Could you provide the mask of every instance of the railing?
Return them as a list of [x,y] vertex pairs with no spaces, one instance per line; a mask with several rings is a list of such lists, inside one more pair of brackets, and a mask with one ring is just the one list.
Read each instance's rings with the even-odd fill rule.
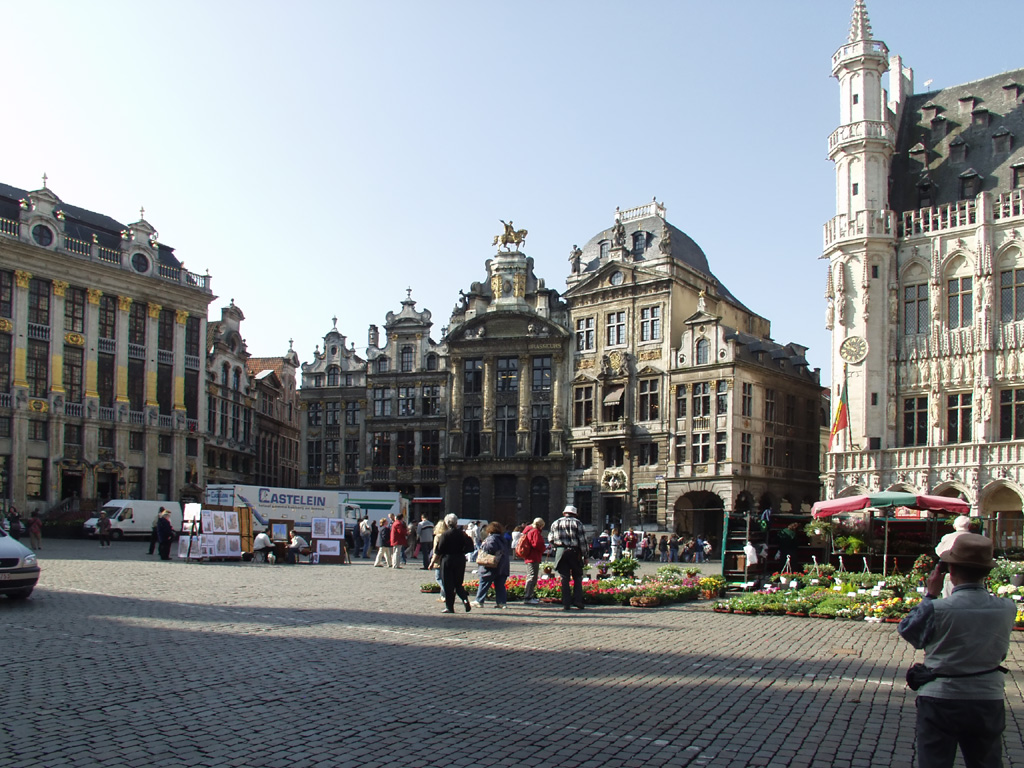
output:
[[306,487],[314,488],[321,485],[319,473],[312,473],[306,472]]
[[421,467],[419,471],[421,481],[426,482],[439,481],[441,477],[441,468],[436,466],[428,466],[426,467]]
[[350,473],[344,475],[344,485],[349,487],[354,486],[360,484],[359,475]]
[[65,402],[65,416],[82,418],[83,412],[83,406],[81,403]]
[[0,217],[0,234],[16,237],[19,235],[19,222],[11,219]]
[[199,356],[186,354],[184,357],[184,364],[186,369],[191,370],[200,370],[200,360]]
[[1018,189],[998,196],[995,201],[993,208],[993,219],[998,220],[1024,216],[1024,191]]
[[656,216],[664,219],[666,215],[666,209],[664,205],[653,200],[652,202],[641,206],[631,208],[624,211],[617,211],[616,214],[621,222],[625,223],[631,221]]
[[101,246],[97,246],[96,258],[100,261],[111,264],[120,265],[121,263],[121,255],[120,251],[114,250]]
[[27,325],[27,332],[28,338],[36,340],[49,341],[50,339],[50,327],[47,325],[38,324],[29,322]]
[[978,221],[976,200],[963,200],[953,203],[949,203],[933,208],[925,208],[915,211],[907,211],[902,214],[899,232],[899,237],[907,237],[917,234],[922,234],[946,230],[964,226],[975,225]]
[[386,468],[373,468],[371,472],[371,480],[374,482],[386,482],[390,480],[390,469]]
[[186,420],[186,424],[187,428],[190,433],[194,433],[198,431],[198,420],[196,419],[190,418]]
[[174,356],[173,351],[158,349],[157,352],[157,359],[159,364],[173,365],[174,361]]
[[129,410],[129,423],[136,425],[144,425],[144,418],[145,414],[144,411]]
[[5,408],[10,408],[12,400],[10,393],[0,393],[0,407]]
[[64,248],[69,252],[76,255],[85,256],[90,256],[91,247],[90,244],[84,241],[65,235],[64,238]]
[[882,57],[887,60],[889,53],[886,46],[883,42],[874,40],[864,40],[846,44],[838,49],[832,58],[833,69],[842,61],[848,58],[859,56],[870,55]]
[[116,354],[116,339],[98,338],[98,351],[101,353],[112,354]]
[[887,210],[863,210],[848,214],[842,214],[838,215],[824,225],[824,244],[826,249],[836,242],[857,237],[876,236],[891,236],[895,230],[896,216],[894,212]]
[[173,428],[173,415],[160,414],[158,417],[158,423],[159,427],[168,429]]
[[836,148],[846,142],[867,139],[881,139],[895,142],[895,130],[887,122],[879,121],[864,120],[840,126],[828,137],[828,149],[830,153]]
[[116,422],[116,412],[114,407],[108,407],[100,406],[98,410],[98,418],[103,421]]
[[146,347],[143,345],[132,343],[128,343],[128,357],[134,359],[140,359],[145,360],[146,356]]
[[829,471],[860,474],[867,473],[881,473],[881,486],[886,487],[897,482],[908,482],[899,475],[904,471],[914,473],[911,483],[915,483],[922,473],[927,473],[929,488],[942,482],[945,469],[963,471],[969,467],[981,466],[994,467],[1018,467],[1024,465],[1024,441],[986,443],[969,443],[933,446],[906,447],[872,451],[854,451],[827,454]]
[[692,425],[691,430],[694,432],[708,432],[711,428],[711,424],[710,417],[694,417],[692,420]]

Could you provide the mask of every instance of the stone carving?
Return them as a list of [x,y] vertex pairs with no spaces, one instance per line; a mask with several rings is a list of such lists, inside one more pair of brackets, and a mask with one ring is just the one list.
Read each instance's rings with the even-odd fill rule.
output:
[[118,299],[118,306],[120,311],[127,312],[129,311],[133,300],[129,297],[121,296]]
[[833,330],[834,324],[835,309],[833,297],[827,297],[826,318],[825,326],[827,330]]
[[612,236],[615,247],[624,247],[626,239],[624,227],[617,214],[615,223],[612,230]]
[[516,272],[513,277],[513,295],[517,297],[525,297],[526,285],[526,274],[522,272]]
[[89,288],[91,289],[87,289],[87,299],[88,303],[94,305],[98,305],[103,294],[101,290]]
[[17,288],[27,289],[32,276],[29,272],[21,270],[15,270],[15,280]]
[[60,280],[54,280],[52,283],[53,291],[54,295],[60,297],[64,297],[69,284],[68,282]]
[[664,255],[670,255],[672,250],[671,243],[671,236],[669,231],[665,229],[660,239],[658,247],[660,252]]
[[845,286],[844,267],[841,263],[837,265],[836,278],[836,284],[835,288],[838,323],[841,326],[846,325],[846,299]]
[[190,314],[185,310],[175,310],[175,322],[179,325],[185,325]]
[[893,287],[888,291],[888,297],[889,323],[895,323],[898,321],[898,297],[896,288]]
[[162,309],[161,305],[153,303],[149,303],[148,306],[148,316],[153,319],[159,318],[160,313]]
[[581,264],[582,250],[575,244],[574,244],[570,253],[569,259],[571,266],[571,274],[578,274],[581,269]]

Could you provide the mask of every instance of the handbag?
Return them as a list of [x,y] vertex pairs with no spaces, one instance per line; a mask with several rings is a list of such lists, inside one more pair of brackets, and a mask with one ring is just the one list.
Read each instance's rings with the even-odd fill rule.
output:
[[499,556],[479,549],[476,560],[478,565],[488,568],[496,568],[500,561]]

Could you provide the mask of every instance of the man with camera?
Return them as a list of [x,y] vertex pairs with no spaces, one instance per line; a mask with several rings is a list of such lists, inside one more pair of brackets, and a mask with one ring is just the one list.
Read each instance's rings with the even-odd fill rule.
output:
[[[958,745],[967,765],[973,768],[1001,767],[1001,735],[1005,726],[1003,661],[1007,654],[1016,611],[1015,602],[989,594],[983,583],[994,565],[992,540],[978,534],[961,533],[940,556],[940,562],[926,580],[926,593],[922,601],[899,625],[899,634],[914,647],[925,651],[925,663],[912,666],[906,680],[917,693],[917,759],[919,768],[952,768]],[[938,600],[947,568],[953,587],[951,596]]]

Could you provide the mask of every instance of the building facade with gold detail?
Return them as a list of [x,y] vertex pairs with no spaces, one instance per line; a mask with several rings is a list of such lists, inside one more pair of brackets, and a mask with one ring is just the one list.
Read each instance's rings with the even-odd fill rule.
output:
[[572,360],[568,306],[534,274],[533,260],[519,250],[527,231],[514,229],[509,221],[505,234],[495,238],[495,244],[505,247],[486,261],[486,281],[471,283],[468,293],[462,291],[443,338],[447,346],[451,390],[448,401],[447,510],[463,518],[496,520],[510,526],[539,517],[551,521],[564,507],[569,456],[565,428]]
[[719,535],[724,511],[749,509],[798,510],[818,499],[819,387],[817,370],[809,369],[802,346],[772,342],[769,321],[748,309],[713,276],[704,253],[692,239],[666,221],[666,207],[656,202],[615,213],[611,227],[596,234],[583,248],[572,247],[566,301],[570,309],[574,356],[569,408],[571,467],[568,490],[584,521],[600,527],[619,526]]
[[299,367],[298,357],[290,345],[287,353],[281,357],[250,357],[247,361],[247,368],[252,384],[254,403],[255,448],[254,484],[279,487],[299,488],[300,464],[300,440],[298,384],[297,372]]
[[0,184],[0,497],[23,511],[46,510],[118,497],[177,499],[198,493],[203,483],[203,430],[205,419],[204,345],[208,305],[213,298],[209,276],[189,272],[144,217],[129,225],[65,203],[44,185],[31,192]]
[[432,321],[429,309],[418,310],[409,290],[400,311],[386,313],[383,339],[376,324],[369,327],[367,354],[367,405],[366,422],[368,459],[365,485],[372,491],[399,491],[412,500],[418,500],[414,513],[421,511],[418,504],[424,504],[427,511],[435,513],[446,491],[446,478],[444,464],[447,429],[447,401],[450,391],[446,347],[431,338]]
[[336,316],[333,326],[324,337],[322,352],[318,344],[310,362],[301,364],[301,388],[299,392],[300,463],[299,488],[364,488],[363,471],[366,467],[367,364],[365,359],[356,354],[354,342],[350,345],[345,336],[338,331]]
[[824,475],[827,497],[890,489],[963,497],[979,516],[995,520],[991,529],[999,546],[1024,546],[1024,364],[1024,136],[1024,68],[924,93],[914,93],[914,72],[873,35],[864,1],[856,0],[847,38],[830,62],[840,93],[839,127],[828,137],[828,150],[836,171],[836,215],[824,226],[824,257],[829,263],[825,323],[832,332],[833,404],[845,382],[849,393],[849,429],[841,431],[832,445]]

